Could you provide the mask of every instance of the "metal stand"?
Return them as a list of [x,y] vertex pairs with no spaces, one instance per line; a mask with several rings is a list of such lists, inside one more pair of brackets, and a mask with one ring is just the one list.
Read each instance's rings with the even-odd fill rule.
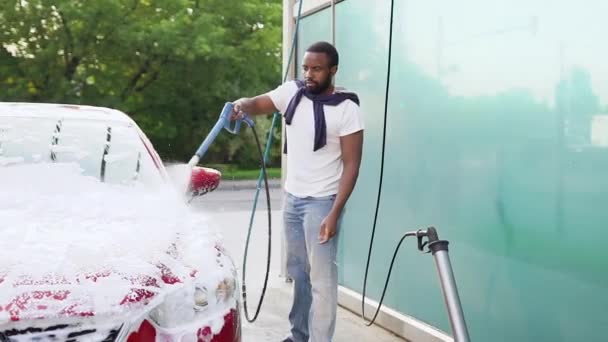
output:
[[[448,241],[439,239],[435,228],[431,227],[425,231],[419,230],[416,234],[418,241],[418,249],[424,252],[424,247],[428,245],[428,249],[427,253],[431,252],[434,257],[441,285],[442,291],[448,312],[450,323],[454,337],[455,342],[469,342],[470,340],[462,308],[453,273],[448,253]],[[423,243],[423,237],[428,238],[428,241]]]

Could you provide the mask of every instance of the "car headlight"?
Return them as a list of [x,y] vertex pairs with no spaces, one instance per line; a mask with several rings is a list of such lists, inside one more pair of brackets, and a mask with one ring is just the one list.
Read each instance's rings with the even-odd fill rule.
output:
[[197,311],[201,311],[205,309],[208,305],[208,299],[207,290],[205,287],[201,287],[203,288],[197,286],[195,289],[194,296],[194,310]]
[[218,283],[214,287],[210,287],[199,284],[194,285],[194,289],[190,288],[183,288],[168,295],[161,304],[156,307],[150,312],[149,317],[158,325],[165,328],[175,327],[185,323],[190,322],[196,319],[197,315],[216,305],[223,305],[229,302],[236,294],[236,279],[231,277],[226,277]]
[[[234,296],[236,288],[236,281],[232,278],[225,278],[219,282],[215,288],[215,298],[217,304],[227,302],[227,301]],[[202,311],[206,309],[209,305],[209,293],[206,286],[196,286],[194,293],[194,311]]]
[[[216,304],[224,303],[234,297],[236,288],[236,283],[235,279],[231,278],[225,278],[218,283],[213,294]],[[209,306],[209,294],[207,288],[203,286],[196,286],[194,294],[194,309],[197,311],[201,311],[205,309]]]
[[226,278],[218,284],[216,288],[216,294],[218,301],[220,300],[225,302],[227,301],[235,295],[236,286],[236,282],[234,278]]

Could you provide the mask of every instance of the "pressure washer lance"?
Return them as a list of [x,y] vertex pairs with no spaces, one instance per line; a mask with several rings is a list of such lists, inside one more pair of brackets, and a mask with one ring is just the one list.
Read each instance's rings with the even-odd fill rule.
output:
[[[396,257],[402,243],[408,237],[417,237],[418,246],[418,250],[425,253],[432,253],[434,258],[449,319],[454,339],[455,342],[469,342],[470,339],[452,268],[448,253],[448,241],[439,239],[436,229],[432,226],[425,230],[419,229],[420,230],[405,233],[400,240],[394,252],[387,277],[381,297],[374,316],[371,323],[374,322],[382,306]],[[364,312],[365,304],[365,294],[362,300],[363,305],[362,312],[363,319],[365,320]],[[428,241],[422,242],[425,237]],[[427,251],[424,250],[427,246]]]
[[[260,160],[266,195],[268,220],[268,242],[267,259],[265,277],[258,304],[253,317],[250,317],[247,301],[247,293],[245,280],[246,276],[246,265],[253,221],[250,222],[244,252],[242,268],[242,287],[243,307],[246,319],[251,323],[255,321],[259,315],[267,287],[270,270],[271,248],[271,234],[272,230],[270,194],[266,169],[266,160],[256,131],[254,122],[246,115],[241,119],[236,120],[233,127],[231,124],[231,116],[233,109],[233,103],[226,102],[217,122],[202,143],[196,152],[192,157],[188,164],[190,170],[197,165],[207,151],[209,147],[223,129],[227,130],[231,134],[237,135],[240,130],[242,120],[251,128],[255,139]],[[251,219],[252,221],[255,210],[255,204]],[[277,115],[273,120],[274,127]],[[267,151],[270,148],[268,144]],[[259,181],[258,183],[258,192],[259,190]],[[257,193],[256,195],[256,204],[257,202]],[[270,144],[270,137],[268,142]]]
[[197,165],[207,151],[212,142],[216,139],[223,128],[232,134],[237,135],[240,130],[241,122],[244,121],[252,128],[254,127],[254,122],[248,116],[244,116],[242,120],[236,120],[232,128],[230,119],[233,108],[233,103],[227,102],[224,106],[219,118],[217,122],[197,150],[188,163],[190,169]]

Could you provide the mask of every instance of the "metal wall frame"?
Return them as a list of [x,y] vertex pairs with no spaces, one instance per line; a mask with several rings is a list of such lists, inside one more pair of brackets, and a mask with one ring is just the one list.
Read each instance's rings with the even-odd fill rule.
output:
[[[307,16],[332,6],[332,0],[304,0],[304,2],[302,5],[302,16]],[[299,4],[297,0],[292,7],[292,13],[297,16],[297,7]],[[333,2],[336,4],[346,0],[334,0]]]

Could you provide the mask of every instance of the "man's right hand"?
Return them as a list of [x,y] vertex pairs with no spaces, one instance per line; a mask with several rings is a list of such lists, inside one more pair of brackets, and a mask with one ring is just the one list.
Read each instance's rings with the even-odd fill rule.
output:
[[232,112],[230,117],[231,121],[240,120],[244,119],[245,113],[242,108],[243,107],[242,105],[243,99],[240,99],[233,102],[233,107]]
[[231,120],[241,120],[246,114],[251,116],[269,114],[277,111],[272,101],[269,96],[265,95],[260,95],[253,98],[242,98],[237,100],[233,102],[233,110],[231,114]]

